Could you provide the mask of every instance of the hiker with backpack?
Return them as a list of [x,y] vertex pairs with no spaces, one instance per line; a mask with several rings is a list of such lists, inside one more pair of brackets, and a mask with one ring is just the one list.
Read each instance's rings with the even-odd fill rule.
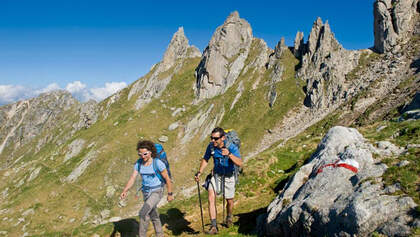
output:
[[[157,205],[164,195],[164,186],[167,185],[167,201],[171,201],[174,199],[172,191],[172,185],[170,175],[169,166],[163,162],[158,158],[160,154],[157,149],[161,148],[161,144],[155,144],[150,141],[144,140],[137,143],[137,152],[140,157],[134,166],[134,170],[123,191],[120,196],[121,199],[126,198],[128,190],[134,185],[137,175],[140,174],[142,178],[142,190],[144,203],[139,213],[140,220],[139,229],[139,236],[141,237],[146,236],[147,229],[149,225],[149,221],[152,221],[156,234],[159,237],[163,236],[163,232],[161,223],[157,209]],[[166,159],[166,152],[165,154],[165,161]]]
[[199,182],[201,174],[207,165],[210,158],[213,157],[214,165],[212,173],[206,177],[205,187],[208,191],[209,211],[211,226],[207,234],[218,234],[218,229],[216,219],[217,214],[215,200],[216,202],[216,195],[223,194],[227,201],[226,209],[227,211],[227,215],[225,224],[229,227],[233,224],[233,215],[232,217],[234,202],[235,185],[236,183],[235,166],[242,167],[242,160],[239,151],[239,147],[233,142],[228,142],[225,132],[222,128],[216,127],[212,132],[210,138],[211,141],[208,146],[202,160],[198,171],[195,176],[196,182]]

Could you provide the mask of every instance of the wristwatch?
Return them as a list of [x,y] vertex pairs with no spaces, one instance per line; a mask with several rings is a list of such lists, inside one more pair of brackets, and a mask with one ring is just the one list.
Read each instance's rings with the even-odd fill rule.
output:
[[168,196],[172,196],[173,194],[173,192],[168,192]]

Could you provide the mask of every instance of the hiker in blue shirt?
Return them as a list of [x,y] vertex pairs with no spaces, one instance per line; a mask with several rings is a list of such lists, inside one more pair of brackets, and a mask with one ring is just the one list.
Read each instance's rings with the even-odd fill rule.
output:
[[160,180],[156,172],[160,172],[160,174],[166,182],[167,190],[168,192],[167,201],[171,201],[174,199],[172,191],[172,184],[167,171],[165,164],[157,158],[157,151],[154,143],[146,140],[144,141],[139,141],[137,145],[137,150],[141,160],[134,165],[134,169],[132,174],[123,191],[120,196],[121,199],[126,198],[128,190],[132,187],[138,174],[140,174],[142,178],[142,190],[144,203],[139,213],[140,218],[139,231],[139,236],[141,237],[146,236],[147,229],[151,220],[155,229],[156,236],[160,237],[163,236],[163,232],[161,223],[157,209],[157,205],[163,196],[164,190],[163,190],[165,183]]
[[223,182],[224,184],[224,192],[227,203],[226,207],[227,211],[227,217],[225,222],[228,227],[232,225],[233,219],[232,215],[233,211],[235,187],[235,174],[234,176],[235,165],[241,167],[243,163],[237,146],[232,143],[226,148],[225,143],[226,139],[225,132],[222,128],[218,127],[212,131],[210,138],[211,141],[207,148],[203,158],[201,162],[199,170],[195,176],[195,180],[198,182],[201,174],[207,165],[210,158],[213,157],[214,165],[211,178],[209,175],[206,179],[206,183],[208,184],[208,189],[209,213],[211,221],[211,227],[207,234],[217,234],[218,232],[216,217],[216,204],[215,206],[216,195],[222,193]]

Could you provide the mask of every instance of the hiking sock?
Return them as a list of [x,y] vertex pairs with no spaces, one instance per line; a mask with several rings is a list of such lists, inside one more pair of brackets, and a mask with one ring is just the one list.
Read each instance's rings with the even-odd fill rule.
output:
[[216,219],[211,219],[211,225],[217,228],[217,223]]

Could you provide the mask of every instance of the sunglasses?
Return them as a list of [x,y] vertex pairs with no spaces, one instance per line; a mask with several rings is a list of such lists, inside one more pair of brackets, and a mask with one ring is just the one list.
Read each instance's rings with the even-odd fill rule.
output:
[[149,154],[151,152],[149,151],[147,152],[143,152],[145,153],[138,152],[138,155],[141,156],[145,156]]
[[215,140],[216,141],[220,139],[222,137],[216,137],[210,136],[210,140]]

